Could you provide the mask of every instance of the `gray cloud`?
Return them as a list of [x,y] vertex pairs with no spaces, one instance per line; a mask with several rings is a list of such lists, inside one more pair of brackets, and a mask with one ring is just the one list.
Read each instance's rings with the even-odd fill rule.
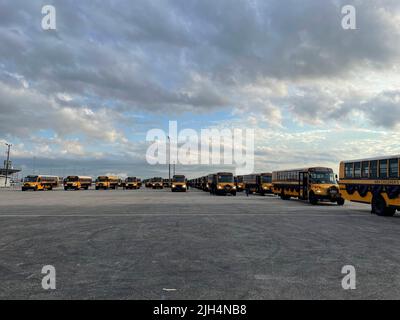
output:
[[364,113],[368,120],[374,124],[375,126],[394,129],[399,128],[400,124],[400,91],[391,91],[389,92],[384,92],[375,97],[366,103],[362,103],[359,107],[360,111]]
[[[116,99],[133,108],[144,108],[151,112],[162,110],[191,110],[217,108],[229,106],[229,90],[265,77],[286,79],[329,77],[342,76],[355,68],[365,67],[384,68],[397,62],[399,33],[395,30],[387,32],[392,25],[385,15],[399,9],[394,1],[354,1],[358,10],[358,31],[346,32],[341,27],[341,5],[350,1],[327,1],[305,0],[300,4],[295,0],[275,1],[235,1],[216,1],[138,1],[132,2],[114,1],[74,2],[54,1],[58,16],[58,31],[53,33],[40,30],[40,5],[18,1],[3,1],[5,19],[0,21],[0,39],[2,43],[1,61],[9,71],[24,75],[33,87],[48,95],[60,91],[80,96],[92,95],[100,99]],[[205,87],[194,86],[193,72],[209,79],[212,85]]]

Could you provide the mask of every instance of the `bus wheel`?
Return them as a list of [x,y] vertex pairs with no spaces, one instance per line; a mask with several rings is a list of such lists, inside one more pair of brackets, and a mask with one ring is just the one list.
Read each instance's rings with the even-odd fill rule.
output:
[[310,204],[315,205],[318,203],[318,200],[312,192],[311,194],[310,192],[309,199]]
[[345,199],[341,198],[340,197],[337,201],[337,203],[339,206],[343,206],[345,203]]
[[282,196],[280,196],[282,200],[290,200],[290,196],[286,196],[283,190],[282,189],[281,195]]
[[387,206],[385,201],[383,197],[379,195],[380,196],[375,196],[372,201],[372,212],[378,215],[379,216],[393,216],[395,213],[395,209]]

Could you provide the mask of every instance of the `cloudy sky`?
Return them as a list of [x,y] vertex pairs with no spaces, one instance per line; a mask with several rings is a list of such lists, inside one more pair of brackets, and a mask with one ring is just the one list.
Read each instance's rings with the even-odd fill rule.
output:
[[[167,129],[169,120],[178,120],[179,129],[190,128],[196,130],[213,127],[238,128],[253,128],[256,133],[255,149],[256,172],[307,165],[327,165],[337,169],[339,160],[400,153],[400,2],[396,0],[196,0],[70,1],[0,0],[0,147],[6,142],[13,143],[12,160],[24,173],[71,174],[125,174],[143,176],[166,175],[165,166],[149,166],[145,159],[147,131],[153,128]],[[49,4],[56,8],[57,30],[43,31],[41,8]],[[357,30],[342,29],[342,7],[349,4],[356,8]],[[179,166],[177,170],[192,177],[214,171],[217,167]]]

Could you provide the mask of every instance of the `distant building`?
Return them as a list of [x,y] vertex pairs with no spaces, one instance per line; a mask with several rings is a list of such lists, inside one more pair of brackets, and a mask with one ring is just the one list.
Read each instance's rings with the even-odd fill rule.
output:
[[[7,170],[6,166],[6,161],[4,161],[4,167],[2,168],[0,168],[0,188],[5,187],[9,187],[10,186],[15,174],[21,171],[22,170],[13,168],[11,161],[9,161],[8,168]],[[7,186],[5,186],[5,180],[7,171],[8,171],[8,173]]]

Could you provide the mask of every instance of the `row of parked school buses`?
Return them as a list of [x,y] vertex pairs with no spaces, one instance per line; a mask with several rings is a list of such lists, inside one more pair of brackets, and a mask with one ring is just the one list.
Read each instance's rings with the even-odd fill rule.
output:
[[278,195],[284,200],[295,198],[307,201],[314,205],[321,201],[327,201],[343,206],[346,200],[371,205],[371,212],[380,216],[393,216],[396,210],[400,211],[400,156],[391,156],[357,160],[341,161],[339,169],[339,178],[330,167],[311,167],[298,169],[275,171],[271,173],[254,174],[234,177],[232,173],[225,172],[213,174],[189,180],[190,186],[215,194],[229,194],[236,195],[236,192],[256,193],[261,195],[270,194]]
[[95,183],[95,190],[106,189],[116,189],[120,187],[127,189],[140,189],[142,184],[141,179],[134,177],[128,177],[124,180],[116,176],[99,176],[94,182],[92,177],[84,176],[69,176],[64,179],[56,176],[40,175],[28,175],[24,180],[22,186],[22,191],[32,190],[36,191],[45,190],[51,190],[54,188],[58,187],[62,184],[65,190],[82,190],[80,189],[88,190]]
[[[331,168],[321,167],[313,167],[240,176],[235,177],[232,173],[226,172],[211,174],[187,181],[184,175],[176,175],[170,180],[157,177],[143,181],[146,187],[156,189],[170,187],[172,191],[186,191],[189,186],[206,191],[212,194],[231,195],[236,196],[237,192],[244,191],[261,195],[270,194],[278,195],[284,200],[295,198],[308,201],[312,204],[316,204],[321,201],[327,201],[343,205],[345,200],[362,203],[370,204],[372,213],[382,216],[393,216],[396,210],[400,211],[400,178],[399,174],[400,156],[391,156],[357,160],[345,161],[340,162],[339,176],[335,175]],[[115,189],[119,187],[126,189],[140,189],[142,181],[135,177],[129,177],[122,181],[119,177],[109,176],[99,176],[95,181],[95,189]],[[60,181],[59,177],[34,175],[25,178],[21,190],[50,190],[59,185]],[[93,184],[92,177],[70,176],[63,180],[64,189],[87,189]]]
[[[91,176],[69,176],[64,179],[56,176],[40,175],[30,175],[25,178],[22,187],[22,191],[32,190],[36,191],[43,190],[51,190],[63,184],[64,190],[82,190],[80,189],[88,190],[95,183],[95,190],[119,189],[117,188],[132,189],[140,189],[142,185],[141,179],[134,177],[128,177],[124,180],[117,176],[99,176],[94,182]],[[143,182],[147,188],[162,189],[165,187],[170,187],[172,192],[180,191],[185,192],[187,189],[187,181],[184,175],[174,175],[171,181],[158,177],[143,180]]]

